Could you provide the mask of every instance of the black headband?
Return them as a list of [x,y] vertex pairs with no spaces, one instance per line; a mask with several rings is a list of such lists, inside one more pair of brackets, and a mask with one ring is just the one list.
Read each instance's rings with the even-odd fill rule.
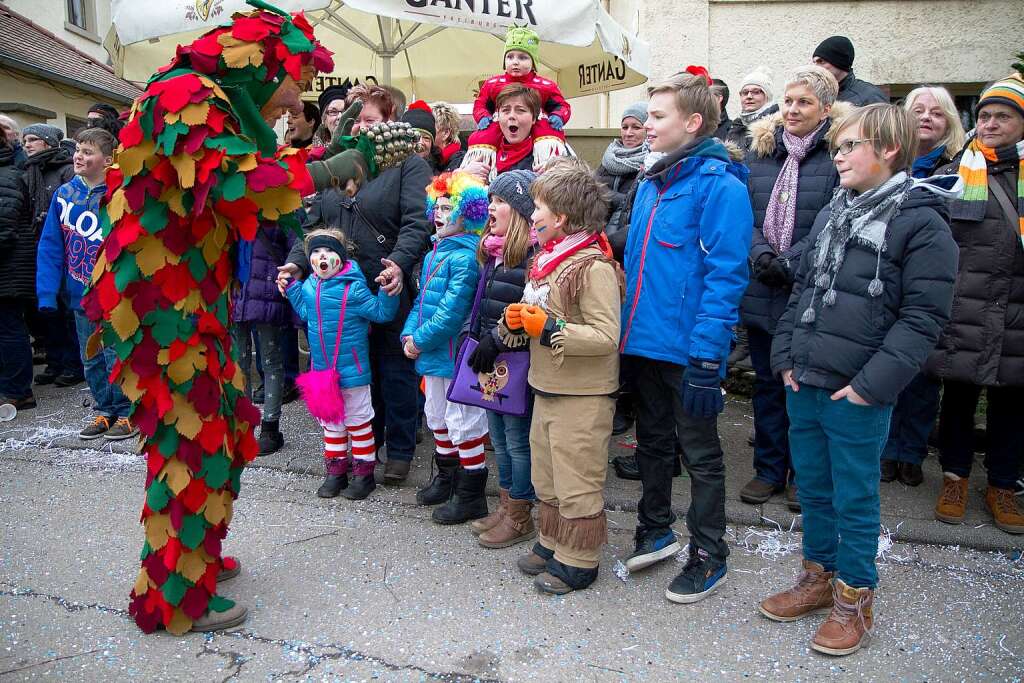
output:
[[307,255],[311,255],[314,250],[318,248],[327,248],[335,252],[341,257],[343,261],[347,260],[347,251],[341,241],[337,238],[328,234],[319,234],[311,237],[307,240]]

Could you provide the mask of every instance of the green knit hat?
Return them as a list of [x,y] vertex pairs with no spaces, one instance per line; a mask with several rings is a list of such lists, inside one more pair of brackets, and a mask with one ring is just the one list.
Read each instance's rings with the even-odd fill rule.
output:
[[503,56],[512,50],[519,50],[528,54],[531,58],[533,62],[533,67],[535,71],[539,68],[539,45],[540,41],[537,32],[528,27],[522,26],[523,27],[512,25],[507,31]]

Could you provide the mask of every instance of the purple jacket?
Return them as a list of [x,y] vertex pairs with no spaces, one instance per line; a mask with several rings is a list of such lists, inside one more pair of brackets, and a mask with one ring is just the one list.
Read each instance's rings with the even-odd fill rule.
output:
[[291,308],[288,302],[279,292],[276,285],[277,267],[284,264],[295,239],[294,235],[273,225],[263,224],[260,230],[265,233],[266,239],[259,235],[253,240],[249,278],[237,290],[233,299],[233,322],[268,324],[280,326],[292,325],[294,320]]

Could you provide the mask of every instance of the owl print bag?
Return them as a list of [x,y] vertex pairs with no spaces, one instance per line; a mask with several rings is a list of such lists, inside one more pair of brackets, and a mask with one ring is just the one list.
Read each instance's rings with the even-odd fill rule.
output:
[[[489,373],[475,373],[467,362],[479,343],[472,335],[467,335],[459,350],[456,360],[454,377],[447,392],[447,399],[453,402],[482,408],[506,415],[521,417],[527,414],[529,403],[528,373],[530,352],[511,352],[501,353],[496,357],[493,371]],[[488,264],[479,282],[470,318],[470,328],[475,323],[481,299],[492,265]]]

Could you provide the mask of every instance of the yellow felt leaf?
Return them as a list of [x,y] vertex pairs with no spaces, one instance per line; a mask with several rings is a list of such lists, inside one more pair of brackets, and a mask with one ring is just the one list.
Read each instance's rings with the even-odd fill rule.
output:
[[207,521],[213,525],[217,525],[224,519],[226,512],[224,501],[221,492],[212,492],[208,497],[204,504],[203,513]]
[[173,407],[163,418],[165,424],[176,425],[178,433],[189,439],[194,439],[202,428],[202,421],[194,408],[188,401],[186,397],[177,393],[172,394],[173,402]]
[[290,213],[301,207],[302,199],[299,192],[287,186],[277,186],[258,193],[247,193],[248,198],[256,202],[262,211],[264,219],[275,220],[283,213]]
[[240,392],[244,393],[245,389],[245,378],[243,374],[239,368],[236,372],[231,381],[232,386]]
[[144,140],[137,145],[123,150],[118,154],[117,161],[120,168],[123,174],[126,178],[137,175],[143,167],[145,161],[153,156],[156,146],[154,141],[150,140]]
[[171,634],[180,636],[190,631],[192,624],[192,620],[182,611],[180,607],[175,607],[170,621],[165,628]]
[[98,327],[90,335],[87,340],[86,349],[86,358],[89,359],[95,358],[102,350],[102,328]]
[[179,559],[175,571],[194,583],[198,583],[205,573],[207,565],[198,551],[190,551],[184,548]]
[[179,112],[171,112],[169,111],[164,114],[164,120],[166,124],[173,124],[179,121],[181,117]]
[[183,355],[168,365],[168,377],[177,384],[182,384],[192,379],[195,373],[195,362],[198,355],[198,349],[194,346],[188,348]]
[[192,478],[187,466],[180,460],[176,458],[169,458],[162,469],[161,477],[176,496],[190,484]]
[[208,117],[210,105],[206,101],[187,105],[180,113],[180,117],[182,122],[190,126],[205,124]]
[[98,254],[95,264],[94,263],[92,274],[90,278],[91,284],[95,285],[104,272],[106,271],[108,264],[105,251],[101,250]]
[[157,363],[160,365],[167,365],[170,363],[169,354],[169,349],[160,349],[158,352]]
[[191,155],[182,153],[170,157],[170,162],[177,172],[179,179],[179,185],[183,188],[187,189],[193,187],[195,182],[195,162]]
[[[119,188],[112,196],[110,201],[105,208],[112,224],[120,220],[123,216],[127,207],[127,200],[123,188]],[[95,273],[100,269],[94,269]]]
[[223,47],[222,56],[228,68],[243,68],[250,65],[257,67],[262,65],[264,56],[261,43],[255,42],[246,42],[235,38],[229,33],[223,33],[218,37],[218,41]]
[[208,233],[203,239],[201,250],[205,261],[211,268],[218,260],[222,254],[227,240],[228,233],[227,228],[223,225],[218,225]]
[[258,164],[255,154],[248,154],[235,159],[238,171],[243,172],[247,172],[256,168]]
[[139,320],[133,309],[131,300],[123,298],[111,312],[110,317],[110,321],[113,328],[118,335],[123,341],[128,339],[135,333],[139,326]]
[[169,514],[163,513],[155,513],[145,519],[144,526],[147,541],[153,550],[160,550],[166,543],[169,536],[173,535],[173,531]]
[[[176,308],[190,314],[196,312],[203,304],[202,296],[199,289],[193,288],[189,292],[186,297],[177,304]],[[199,369],[205,369],[205,361],[203,367]]]
[[184,206],[183,201],[184,193],[179,188],[169,188],[161,194],[161,201],[167,204],[168,209],[180,217],[184,217],[187,212]]
[[147,569],[143,566],[140,570],[134,587],[134,591],[136,595],[141,595],[149,590],[149,581],[150,581]]
[[138,387],[138,376],[131,368],[129,364],[125,363],[121,365],[121,371],[119,381],[122,392],[132,401],[137,401],[141,399],[143,393]]
[[140,237],[127,248],[136,253],[136,263],[141,273],[147,277],[151,277],[154,273],[166,264],[171,253],[161,241],[153,237],[146,235]]

